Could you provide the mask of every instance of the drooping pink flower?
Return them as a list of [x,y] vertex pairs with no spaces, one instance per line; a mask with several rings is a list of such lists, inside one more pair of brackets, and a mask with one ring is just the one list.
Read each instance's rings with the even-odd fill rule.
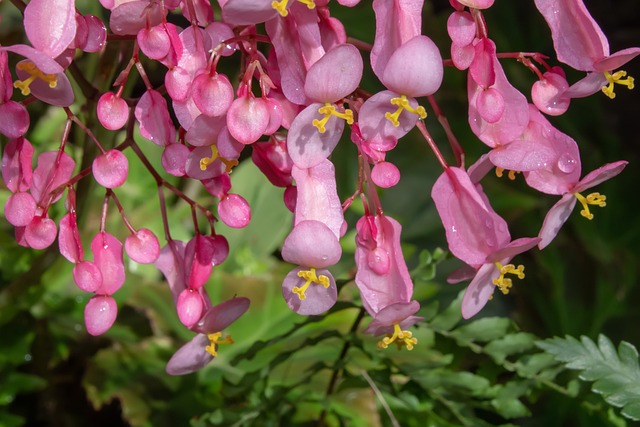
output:
[[432,196],[446,232],[447,241],[451,252],[457,257],[475,270],[475,274],[471,274],[472,279],[464,294],[462,305],[462,314],[464,318],[470,318],[479,312],[491,297],[496,286],[504,293],[508,293],[513,283],[504,275],[511,274],[524,279],[524,266],[515,266],[509,263],[513,257],[534,247],[541,240],[537,238],[523,238],[512,241],[505,221],[492,209],[484,195],[480,193],[479,187],[473,184],[467,173],[459,168],[448,167],[432,187]]
[[640,54],[640,47],[628,48],[611,54],[607,38],[598,25],[589,13],[582,0],[535,0],[536,6],[545,19],[551,30],[554,46],[558,60],[577,70],[588,72],[587,76],[573,85],[564,93],[564,97],[575,98],[588,96],[601,90],[610,98],[615,98],[614,84],[626,85],[631,90],[634,86],[633,77],[627,77],[624,71],[612,72],[625,64]]
[[171,358],[167,364],[166,371],[169,375],[185,375],[196,371],[204,367],[217,356],[218,346],[222,344],[230,344],[234,342],[228,334],[224,339],[221,332],[245,313],[249,306],[249,299],[241,297],[236,297],[212,307],[204,314],[197,324],[193,325],[192,330],[199,333],[191,341],[181,347]]
[[320,163],[329,156],[337,144],[343,131],[345,123],[353,124],[353,114],[351,110],[344,110],[340,105],[340,101],[355,90],[359,85],[363,70],[363,62],[359,52],[353,45],[345,44],[334,48],[326,54],[309,69],[306,78],[304,88],[306,97],[313,102],[297,115],[290,127],[287,139],[288,152],[294,164],[300,168],[310,168]]

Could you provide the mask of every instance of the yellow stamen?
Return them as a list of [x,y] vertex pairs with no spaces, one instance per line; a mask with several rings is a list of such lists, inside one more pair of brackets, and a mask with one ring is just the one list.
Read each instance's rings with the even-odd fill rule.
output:
[[426,110],[422,106],[418,106],[414,109],[409,103],[409,101],[405,95],[401,95],[400,97],[391,98],[390,103],[398,107],[394,113],[385,112],[385,116],[393,125],[395,127],[399,126],[399,122],[398,119],[403,110],[406,110],[411,113],[418,115],[422,119],[426,118],[427,116]]
[[19,80],[13,83],[14,87],[21,90],[22,95],[26,96],[30,94],[30,85],[35,79],[40,79],[48,83],[50,88],[55,88],[57,85],[57,76],[54,74],[46,74],[39,70],[31,61],[22,61],[15,66],[18,70],[27,72],[30,76],[26,79],[21,81]]
[[[516,179],[516,174],[521,172],[520,171],[510,170],[508,172],[508,179],[512,181]],[[502,178],[505,170],[504,168],[496,167],[495,173],[498,178]]]
[[200,160],[200,169],[204,172],[207,168],[207,166],[214,162],[216,159],[220,159],[220,160],[226,167],[226,172],[231,173],[233,167],[238,166],[238,160],[234,159],[229,160],[219,156],[218,148],[212,144],[211,149],[212,154],[211,157],[205,157]]
[[596,192],[590,194],[585,197],[578,193],[574,193],[574,195],[583,206],[583,210],[580,212],[582,216],[590,220],[592,220],[594,216],[590,211],[588,205],[595,205],[601,207],[606,207],[606,196]]
[[508,264],[503,266],[498,262],[494,263],[498,269],[500,273],[499,278],[492,280],[493,284],[498,287],[503,294],[508,294],[510,289],[513,284],[511,278],[505,278],[505,274],[511,274],[516,275],[518,279],[522,279],[525,277],[524,270],[524,266],[520,264],[517,268],[512,264]]
[[227,335],[226,337],[222,338],[222,332],[217,332],[212,334],[208,334],[207,337],[211,343],[205,347],[205,350],[214,357],[217,356],[217,346],[221,344],[233,344],[234,342],[231,336]]
[[325,117],[320,120],[316,119],[312,120],[312,125],[317,128],[320,133],[325,133],[326,131],[325,125],[331,116],[335,116],[344,119],[350,126],[354,122],[352,110],[346,109],[344,113],[337,111],[334,105],[330,103],[326,103],[318,109],[318,113],[323,114]]
[[309,287],[311,283],[322,285],[325,289],[330,286],[330,282],[328,277],[324,275],[317,276],[315,267],[308,270],[302,270],[297,273],[298,277],[299,277],[307,281],[305,283],[302,287],[293,287],[292,292],[298,295],[298,297],[301,301],[306,299],[305,291]]
[[[273,1],[271,5],[282,17],[286,17],[288,14],[287,5],[288,7],[289,0],[281,0],[279,1]],[[308,9],[314,9],[316,5],[313,0],[296,0],[306,5]]]
[[608,84],[602,87],[602,92],[611,99],[614,99],[616,95],[614,89],[615,84],[627,86],[630,90],[634,88],[634,78],[630,76],[627,78],[627,72],[622,70],[616,72],[612,74],[607,71],[604,72],[604,75],[608,82]]
[[402,330],[399,324],[394,324],[394,332],[386,337],[379,341],[377,345],[378,349],[386,349],[390,344],[395,342],[399,351],[403,346],[406,346],[407,350],[411,351],[418,342],[417,339],[412,337],[412,332],[406,330]]

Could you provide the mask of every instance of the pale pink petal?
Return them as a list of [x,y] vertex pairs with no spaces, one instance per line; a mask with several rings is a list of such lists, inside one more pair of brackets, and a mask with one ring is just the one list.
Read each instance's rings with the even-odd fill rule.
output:
[[494,263],[488,263],[482,265],[473,279],[466,289],[462,301],[462,314],[463,318],[468,319],[477,314],[486,304],[493,294],[495,287],[491,280],[499,277],[499,272]]
[[24,11],[24,26],[27,37],[33,46],[50,57],[54,58],[61,54],[69,45],[74,40],[76,32],[76,13],[74,0],[32,0],[27,5]]
[[342,253],[342,249],[336,236],[326,225],[321,222],[312,220],[306,220],[298,223],[287,237],[284,242],[282,250],[282,256],[284,260],[290,263],[308,267],[325,268],[335,264],[340,260]]
[[538,245],[539,249],[543,249],[551,243],[558,233],[563,224],[566,222],[574,208],[577,201],[577,198],[572,193],[567,193],[550,209],[545,217],[543,224],[539,233],[540,241]]

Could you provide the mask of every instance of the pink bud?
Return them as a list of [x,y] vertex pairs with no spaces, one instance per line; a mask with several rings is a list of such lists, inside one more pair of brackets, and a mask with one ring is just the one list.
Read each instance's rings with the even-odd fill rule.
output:
[[82,261],[74,266],[72,274],[75,282],[79,289],[88,292],[96,292],[102,285],[103,280],[101,271],[93,261]]
[[25,227],[24,237],[29,246],[34,249],[44,249],[50,246],[55,240],[57,232],[57,228],[55,222],[51,219],[47,217],[35,216],[29,224]]
[[61,254],[69,261],[73,263],[78,263],[82,261],[84,257],[83,249],[78,230],[75,213],[69,212],[60,220],[59,225],[60,228],[58,238],[58,243]]
[[200,293],[191,289],[185,289],[179,295],[177,303],[177,311],[179,319],[185,326],[190,327],[197,323],[201,318],[203,310],[203,302]]
[[93,176],[99,184],[106,188],[115,188],[121,186],[125,182],[128,175],[128,161],[125,155],[122,152],[112,149],[96,157],[93,162],[92,168]]
[[26,226],[33,220],[36,210],[36,203],[31,194],[20,192],[11,195],[7,200],[4,209],[5,217],[9,223],[15,226]]
[[117,305],[114,299],[111,296],[99,295],[91,298],[85,308],[84,315],[85,323],[87,331],[90,335],[97,336],[102,334],[109,330],[115,321],[117,314]]
[[29,127],[30,123],[30,117],[25,107],[21,104],[11,100],[10,100],[3,104],[0,102],[0,116],[3,120],[0,120],[0,133],[11,139],[19,138],[25,134]]
[[223,74],[216,73],[212,75],[207,72],[198,76],[193,80],[191,94],[196,105],[206,116],[221,116],[225,114],[229,108],[234,98],[233,88],[227,77]]
[[395,186],[399,182],[400,178],[400,172],[396,166],[392,163],[382,161],[384,162],[377,163],[373,168],[371,172],[371,178],[374,183],[378,186],[384,188],[389,188]]
[[263,98],[256,98],[252,95],[238,98],[233,101],[227,113],[227,126],[230,133],[235,139],[244,144],[250,144],[257,141],[263,135],[269,124],[270,118],[269,109],[267,104]]
[[234,228],[243,228],[249,224],[251,217],[250,207],[246,200],[239,195],[235,194],[228,194],[227,196],[221,199],[218,205],[218,214],[220,219],[228,226]]
[[161,158],[163,167],[170,175],[181,177],[186,174],[185,165],[190,152],[189,148],[184,145],[178,143],[174,143],[165,147]]
[[121,128],[125,125],[129,115],[129,111],[128,106],[125,100],[117,96],[111,92],[106,92],[99,98],[97,106],[97,117],[101,124],[108,130],[117,130]]
[[542,112],[549,115],[556,116],[564,114],[568,109],[570,102],[570,97],[563,97],[563,94],[570,88],[563,71],[561,67],[554,67],[543,74],[544,79],[538,81],[533,84],[531,94],[534,105]]
[[159,255],[160,251],[159,241],[153,232],[145,228],[140,229],[134,234],[128,236],[125,241],[125,249],[129,257],[137,263],[148,264],[155,262]]
[[98,52],[103,48],[106,42],[106,29],[105,25],[100,18],[92,15],[86,15],[83,17],[87,27],[87,37],[86,44],[81,49],[86,52]]
[[180,102],[184,102],[189,96],[191,88],[191,84],[192,78],[188,71],[181,67],[174,67],[165,74],[165,86],[170,97],[175,101]]
[[286,188],[283,197],[284,202],[287,209],[293,213],[295,213],[297,202],[297,188],[298,187],[291,185]]
[[169,52],[171,46],[169,36],[161,24],[157,26],[148,28],[144,28],[137,33],[137,40],[142,52],[150,58],[156,60],[164,58]]
[[229,244],[227,240],[224,236],[218,234],[218,235],[208,237],[212,243],[214,248],[214,254],[212,260],[212,265],[215,266],[222,264],[227,258],[229,253]]
[[447,21],[447,27],[448,33],[453,43],[460,46],[470,45],[473,41],[476,35],[476,25],[471,13],[464,11],[456,11],[450,15]]

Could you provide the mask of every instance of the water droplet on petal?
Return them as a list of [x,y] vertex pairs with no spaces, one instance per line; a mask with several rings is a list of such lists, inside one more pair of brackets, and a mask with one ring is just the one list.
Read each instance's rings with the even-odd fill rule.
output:
[[576,161],[569,153],[563,153],[558,160],[557,165],[560,170],[561,171],[568,174],[574,171],[576,167]]

